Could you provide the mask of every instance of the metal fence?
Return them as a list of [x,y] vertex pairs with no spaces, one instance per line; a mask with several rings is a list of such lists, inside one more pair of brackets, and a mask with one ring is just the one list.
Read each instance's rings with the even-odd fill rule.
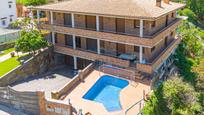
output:
[[12,30],[4,29],[0,29],[0,43],[9,42],[10,41],[14,41],[20,37],[20,31],[18,30]]

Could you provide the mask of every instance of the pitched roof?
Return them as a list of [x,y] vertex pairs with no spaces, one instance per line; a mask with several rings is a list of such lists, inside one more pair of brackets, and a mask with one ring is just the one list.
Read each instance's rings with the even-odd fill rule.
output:
[[54,4],[50,4],[41,6],[34,7],[33,9],[50,10],[64,11],[76,13],[99,14],[98,15],[118,16],[125,17],[138,18],[142,18],[146,19],[151,18],[157,18],[165,14],[170,12],[184,7],[186,5],[178,3],[170,2],[170,4],[165,4],[167,3],[162,2],[162,7],[157,7],[156,4],[156,0],[69,0],[71,1],[67,1]]

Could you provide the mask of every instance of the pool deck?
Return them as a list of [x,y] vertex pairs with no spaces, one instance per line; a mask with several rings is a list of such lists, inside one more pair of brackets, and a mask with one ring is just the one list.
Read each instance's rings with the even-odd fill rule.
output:
[[[73,109],[75,109],[75,111],[79,111],[79,109],[82,109],[82,112],[85,113],[89,112],[93,115],[124,115],[125,111],[131,106],[135,103],[142,99],[143,95],[143,90],[145,90],[145,92],[149,92],[150,91],[150,87],[148,83],[137,82],[129,81],[129,85],[122,90],[120,94],[120,101],[122,108],[122,110],[120,111],[112,112],[108,112],[102,104],[93,101],[87,100],[82,98],[86,93],[95,83],[102,75],[108,75],[106,74],[95,70],[87,76],[84,80],[84,81],[79,84],[68,94],[64,100],[64,101],[68,101],[69,98],[73,107],[78,107]],[[139,109],[139,107],[138,107],[131,110],[128,113],[128,115],[133,115],[137,113]]]

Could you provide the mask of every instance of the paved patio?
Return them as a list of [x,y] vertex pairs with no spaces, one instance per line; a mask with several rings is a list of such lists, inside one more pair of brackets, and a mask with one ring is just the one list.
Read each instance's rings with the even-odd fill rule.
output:
[[[139,81],[135,82],[131,81],[129,81],[129,85],[122,90],[120,94],[120,101],[122,108],[122,110],[121,111],[113,112],[108,112],[102,104],[87,100],[82,98],[86,93],[94,84],[100,77],[101,76],[105,74],[96,70],[94,70],[85,80],[78,85],[68,94],[64,100],[64,101],[68,101],[68,99],[70,99],[73,106],[78,108],[75,108],[76,112],[77,111],[80,109],[82,109],[83,113],[91,112],[93,115],[124,115],[125,111],[126,110],[131,106],[137,102],[142,99],[143,95],[143,91],[144,89],[147,93],[148,92],[150,91],[150,87],[148,83],[143,83]],[[139,108],[133,109],[135,110],[131,110],[128,114],[129,115],[134,115],[138,112]]]
[[45,91],[45,93],[46,97],[50,98],[51,96],[51,92],[57,90],[58,90],[62,87],[73,78],[75,74],[73,70],[72,70],[67,67],[62,67],[64,68],[59,68],[53,71],[51,71],[43,75],[30,78],[20,82],[16,82],[10,86],[16,90],[21,91],[41,91],[41,90]]

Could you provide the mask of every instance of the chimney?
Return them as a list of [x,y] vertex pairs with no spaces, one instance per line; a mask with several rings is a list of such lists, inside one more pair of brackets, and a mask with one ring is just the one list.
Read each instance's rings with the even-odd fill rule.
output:
[[165,2],[163,3],[169,4],[170,0],[162,0]]
[[161,0],[156,0],[156,5],[157,7],[161,7]]

